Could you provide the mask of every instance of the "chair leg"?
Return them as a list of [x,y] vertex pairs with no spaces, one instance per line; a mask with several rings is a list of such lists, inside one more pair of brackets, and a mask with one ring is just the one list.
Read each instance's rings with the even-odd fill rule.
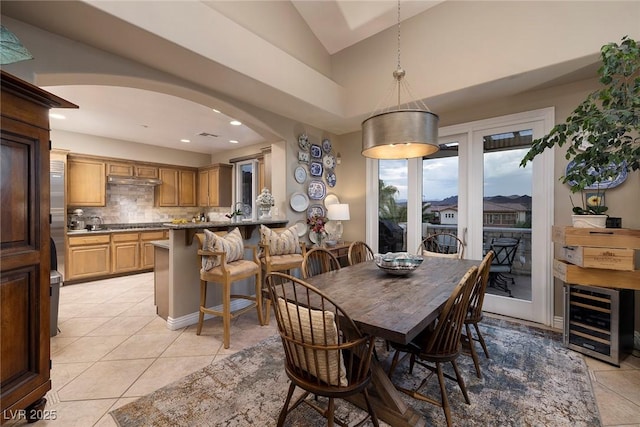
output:
[[231,299],[230,297],[231,293],[231,284],[226,282],[223,286],[222,298],[223,310],[223,345],[225,349],[229,348],[230,344],[230,333],[231,313],[230,309]]
[[466,339],[469,345],[471,354],[477,375],[478,378],[482,378],[481,370],[480,369],[478,357],[475,347],[473,336],[471,334],[471,329],[469,324],[465,324],[466,332]]
[[454,359],[455,360],[451,360],[451,363],[455,372],[457,381],[460,388],[464,396],[465,400],[467,404],[470,404],[470,400],[467,391],[463,378],[460,374],[460,373],[456,360]]
[[328,405],[327,409],[325,414],[328,422],[327,421],[327,426],[329,427],[333,427],[335,424],[335,405],[334,398],[329,398]]
[[204,313],[203,309],[206,305],[206,298],[207,282],[202,280],[200,282],[200,298],[199,317],[197,329],[197,335],[201,334],[204,318]]
[[479,329],[479,327],[477,323],[474,323],[474,327],[477,333],[478,341],[480,342],[485,354],[487,358],[490,358],[486,344],[482,334],[481,333]]
[[262,289],[261,274],[258,272],[255,277],[255,287],[256,307],[258,318],[259,323],[262,327],[264,324],[264,318],[262,304]]
[[436,362],[436,366],[437,374],[439,382],[441,397],[441,401],[442,405],[445,415],[446,422],[448,427],[452,427],[451,416],[451,412],[450,408],[445,384],[445,380],[441,364],[440,362]]
[[379,422],[376,414],[370,401],[369,395],[367,389],[365,388],[364,387],[363,392],[364,398],[366,403],[369,414],[371,418],[371,421],[374,426],[375,427],[379,427]]
[[282,409],[279,415],[277,425],[279,427],[283,426],[288,413],[288,407],[290,403],[293,393],[296,387],[294,383],[290,383],[290,384],[286,399]]

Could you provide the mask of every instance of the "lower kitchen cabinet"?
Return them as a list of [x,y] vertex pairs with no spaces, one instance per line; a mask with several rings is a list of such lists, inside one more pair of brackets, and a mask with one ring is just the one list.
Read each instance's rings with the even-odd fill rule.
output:
[[112,244],[112,273],[116,274],[126,272],[135,271],[140,269],[140,254],[139,233],[135,232],[136,233],[123,233],[113,234],[111,238]]
[[168,230],[155,230],[154,231],[106,233],[102,234],[93,234],[81,236],[69,236],[68,243],[67,258],[65,276],[65,282],[78,282],[118,275],[152,270],[154,266],[154,248],[150,241],[164,240],[168,239]]
[[111,258],[110,237],[107,233],[103,235],[79,236],[69,237],[68,241],[69,245],[68,248],[65,277],[67,281],[101,276],[110,274],[111,270],[110,261]]
[[154,266],[154,261],[155,257],[154,253],[154,246],[150,241],[161,240],[166,240],[168,237],[168,231],[152,231],[148,232],[140,232],[141,256],[141,269],[152,269]]

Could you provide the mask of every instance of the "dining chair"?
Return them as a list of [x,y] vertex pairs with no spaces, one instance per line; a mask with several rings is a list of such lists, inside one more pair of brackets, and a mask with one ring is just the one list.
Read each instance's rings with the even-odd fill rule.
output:
[[[413,368],[416,363],[431,371],[414,390],[395,385],[398,390],[414,398],[428,402],[443,408],[448,427],[452,425],[450,407],[445,384],[445,378],[457,381],[467,404],[470,404],[467,390],[456,361],[461,351],[461,337],[462,327],[469,308],[471,292],[477,276],[478,267],[472,266],[456,286],[444,306],[436,321],[430,325],[408,344],[390,343],[395,350],[389,372],[390,379],[398,363],[399,355],[404,352],[410,355],[410,362],[409,373],[413,373]],[[435,372],[439,381],[441,400],[439,401],[423,394],[419,391],[428,381]],[[455,378],[444,372],[441,364],[450,362],[455,373]],[[427,362],[435,364],[430,366]]]
[[[489,250],[483,259],[478,269],[477,277],[471,292],[469,307],[466,317],[464,321],[465,327],[465,333],[462,340],[468,345],[478,378],[482,378],[478,356],[475,348],[474,341],[480,342],[486,357],[490,357],[484,338],[481,333],[478,324],[483,318],[482,308],[488,280],[491,264],[494,257],[494,252]],[[471,325],[473,325],[477,335],[474,337],[471,330]]]
[[454,233],[435,233],[430,235],[422,241],[416,252],[421,255],[428,256],[462,259],[464,252],[464,244]]
[[331,271],[337,270],[341,268],[340,264],[336,257],[329,251],[323,248],[312,248],[305,253],[301,269],[303,278],[308,278],[313,276]]
[[513,264],[520,240],[520,238],[498,238],[491,241],[490,248],[495,255],[490,268],[489,285],[494,288],[499,289],[507,293],[511,297],[513,296],[508,284],[515,285],[515,280],[511,274]]
[[[237,227],[230,232],[214,232],[207,230],[196,234],[199,246],[197,253],[200,260],[200,300],[198,324],[196,334],[200,336],[205,313],[223,317],[223,344],[225,349],[230,347],[230,333],[231,319],[256,307],[259,324],[263,324],[261,281],[261,273],[260,266],[251,259],[244,259],[244,247],[252,248],[254,259],[257,255],[255,246],[244,245],[242,237]],[[221,285],[222,289],[222,311],[212,309],[207,307],[207,287],[209,283]],[[255,286],[255,295],[231,293],[232,283],[254,276]],[[231,311],[231,302],[235,299],[242,299],[252,301],[252,303],[240,309]]]
[[[378,426],[378,420],[370,400],[367,388],[371,381],[370,366],[375,337],[362,334],[349,315],[326,295],[316,288],[300,279],[281,273],[271,273],[266,278],[267,286],[270,297],[273,302],[275,318],[284,349],[285,359],[285,371],[290,381],[287,397],[279,415],[277,425],[282,427],[288,414],[302,403],[307,404],[328,419],[328,425],[334,425],[334,421],[340,425],[346,425],[340,420],[335,420],[335,398],[341,399],[361,393],[367,408],[368,414],[358,425],[370,418],[374,426]],[[305,392],[290,405],[296,387],[301,388]],[[316,396],[322,396],[328,399],[326,407],[322,406]],[[311,393],[316,398],[308,398]]]
[[371,260],[373,260],[374,256],[372,249],[363,241],[355,241],[350,244],[348,251],[348,259],[349,265],[353,265],[359,263]]
[[[257,261],[261,267],[262,273],[264,277],[273,272],[282,272],[290,274],[292,270],[301,268],[304,255],[306,251],[306,244],[298,240],[297,230],[296,226],[285,228],[271,228],[261,225],[260,230],[260,241],[259,246],[260,250],[258,256]],[[271,301],[265,297],[265,312],[263,318],[264,324],[268,325],[270,321],[271,311],[270,307]]]

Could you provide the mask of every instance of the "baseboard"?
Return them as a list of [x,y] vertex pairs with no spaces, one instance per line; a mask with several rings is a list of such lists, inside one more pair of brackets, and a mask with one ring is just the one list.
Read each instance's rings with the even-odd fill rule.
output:
[[561,316],[554,316],[553,321],[553,328],[556,329],[563,331],[564,329],[564,318]]
[[[171,330],[178,330],[198,323],[198,318],[199,312],[194,312],[177,318],[167,317],[167,328]],[[239,310],[252,304],[251,301],[241,299],[231,300],[231,312]],[[222,311],[223,306],[221,305],[209,308],[218,311]],[[206,313],[204,317],[205,320],[217,317]]]

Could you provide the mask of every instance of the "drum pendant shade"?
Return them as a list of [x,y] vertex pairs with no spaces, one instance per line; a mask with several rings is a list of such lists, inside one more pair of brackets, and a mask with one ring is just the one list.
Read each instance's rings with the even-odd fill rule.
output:
[[362,156],[380,159],[398,159],[422,157],[435,153],[439,150],[438,139],[438,124],[439,118],[436,114],[423,110],[417,109],[413,110],[395,110],[374,115],[362,122]]

